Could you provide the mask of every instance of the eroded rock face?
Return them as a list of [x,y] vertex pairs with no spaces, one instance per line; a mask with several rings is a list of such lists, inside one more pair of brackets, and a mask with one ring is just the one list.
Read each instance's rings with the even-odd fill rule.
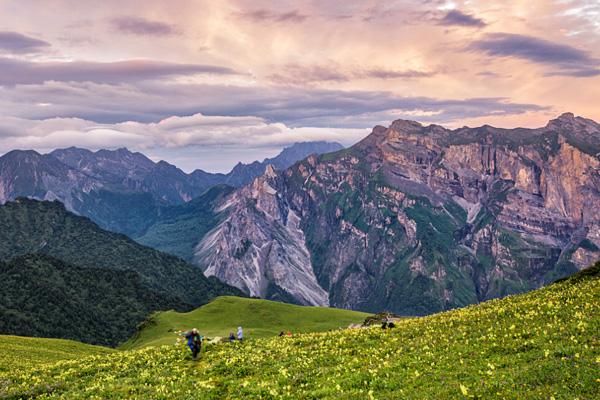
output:
[[[267,287],[273,283],[299,302],[308,303],[306,298],[291,292],[293,285],[279,284],[287,273],[297,282],[303,276],[320,300],[325,292],[331,305],[373,311],[385,309],[398,313],[423,314],[534,288],[582,268],[600,257],[600,125],[566,113],[543,128],[506,130],[487,126],[471,129],[448,130],[436,125],[424,126],[412,121],[396,121],[388,128],[377,126],[370,135],[352,148],[337,153],[310,157],[280,173],[267,174],[228,199],[229,218],[200,244],[197,259],[212,274],[253,294],[269,297]],[[236,249],[250,241],[250,246],[240,259],[235,257]],[[276,275],[270,270],[276,265]]]
[[222,210],[228,213],[228,217],[204,238],[196,250],[196,260],[203,268],[206,276],[215,276],[223,281],[229,282],[253,296],[272,298],[304,304],[324,306],[329,305],[328,294],[318,283],[313,272],[310,254],[305,243],[305,237],[300,225],[300,217],[288,207],[278,190],[277,174],[272,167],[268,166],[265,175],[254,180],[252,184],[237,192],[222,205]]

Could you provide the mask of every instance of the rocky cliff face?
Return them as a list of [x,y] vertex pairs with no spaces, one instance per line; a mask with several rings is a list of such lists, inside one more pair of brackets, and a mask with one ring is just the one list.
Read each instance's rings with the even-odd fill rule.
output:
[[[374,311],[383,309],[406,314],[422,314],[531,289],[582,268],[600,257],[600,124],[565,113],[542,128],[506,130],[488,126],[448,130],[436,125],[424,126],[412,121],[396,121],[388,128],[378,126],[361,142],[349,149],[321,156],[311,156],[281,173],[270,173],[229,197],[222,206],[229,217],[199,244],[196,260],[209,273],[254,295],[269,296],[290,296],[300,303],[319,304],[298,293],[296,282],[316,282],[327,294],[330,305]],[[319,293],[318,288],[312,287],[302,293]],[[265,288],[277,285],[276,295]],[[287,274],[291,284],[281,283]]]
[[205,274],[230,282],[250,295],[312,305],[328,305],[328,294],[318,283],[313,271],[309,251],[306,246],[304,234],[300,226],[300,219],[293,209],[286,207],[274,181],[277,175],[273,167],[269,165],[264,175],[231,196],[217,211],[227,212],[228,216],[218,227],[208,234],[196,249],[196,260],[206,264]]

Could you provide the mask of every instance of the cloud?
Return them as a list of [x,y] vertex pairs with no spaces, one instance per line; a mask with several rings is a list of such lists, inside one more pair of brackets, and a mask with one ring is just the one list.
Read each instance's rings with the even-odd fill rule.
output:
[[70,146],[76,143],[80,146],[92,149],[126,147],[138,149],[180,149],[192,146],[217,147],[226,146],[239,148],[244,146],[263,147],[283,146],[299,141],[327,140],[355,143],[369,132],[365,129],[354,129],[292,128],[280,123],[270,123],[261,118],[250,116],[231,117],[227,116],[207,116],[200,114],[179,117],[173,116],[155,123],[143,123],[132,121],[114,124],[99,124],[95,122],[77,118],[55,118],[44,120],[29,120],[11,117],[0,117],[0,152],[17,148],[47,151],[57,148]]
[[341,71],[340,67],[336,65],[309,65],[287,64],[278,68],[273,68],[277,71],[267,77],[270,81],[285,85],[294,84],[303,84],[315,82],[342,82],[347,81],[352,78],[348,73]]
[[171,36],[181,34],[175,26],[163,22],[148,20],[143,18],[130,16],[125,16],[112,19],[111,24],[113,28],[122,33],[145,36]]
[[311,65],[289,64],[274,69],[279,71],[268,76],[270,81],[285,85],[303,85],[308,83],[325,82],[345,82],[357,79],[410,79],[430,77],[436,75],[436,72],[431,71],[405,70],[395,70],[379,68],[364,69],[358,68],[353,69],[333,63],[328,65]]
[[[406,79],[421,78],[430,77],[436,75],[436,72],[431,71],[405,70],[398,70],[376,69],[370,69],[362,72],[362,76],[366,77],[384,79],[395,79],[399,78]],[[360,72],[358,75],[361,76]]]
[[0,34],[0,52],[12,54],[24,54],[41,52],[47,49],[51,46],[49,42],[34,38],[15,32],[2,31]]
[[99,83],[111,83],[128,82],[174,76],[201,74],[210,74],[227,75],[236,74],[232,69],[218,66],[193,64],[183,64],[146,60],[133,60],[113,62],[95,62],[83,61],[61,62],[36,62],[0,57],[0,85],[37,84],[48,81],[79,82],[89,81]]
[[585,51],[568,45],[561,44],[530,36],[505,33],[493,33],[485,36],[481,39],[474,42],[469,46],[470,50],[484,53],[496,57],[513,57],[552,67],[554,69],[546,75],[560,75],[578,77],[600,76],[600,61]]
[[487,25],[485,21],[472,15],[464,13],[459,10],[455,9],[448,12],[444,17],[439,20],[438,24],[446,26],[455,26],[472,27],[481,28]]
[[191,171],[197,168],[217,172],[228,172],[238,161],[247,162],[274,156],[285,146],[301,141],[326,140],[352,144],[361,139],[369,133],[369,129],[317,128],[292,128],[280,123],[270,123],[260,118],[251,116],[233,117],[194,115],[179,117],[170,117],[155,123],[126,122],[115,124],[100,124],[87,120],[75,118],[54,118],[43,120],[32,120],[10,117],[0,117],[0,155],[13,149],[33,149],[43,153],[74,145],[94,150],[126,147],[132,150],[141,151],[156,161],[164,159],[187,171]]
[[513,103],[504,98],[441,99],[428,97],[400,96],[384,91],[332,90],[305,87],[212,85],[208,84],[180,84],[156,80],[131,84],[104,84],[89,82],[48,82],[38,85],[28,85],[0,88],[0,109],[4,110],[4,114],[30,119],[44,119],[54,117],[76,117],[98,122],[111,123],[130,120],[153,122],[169,117],[201,113],[207,116],[256,116],[270,122],[280,122],[292,127],[329,127],[364,128],[402,117],[408,112],[423,112],[434,113],[420,120],[444,123],[458,119],[491,115],[514,115],[546,109],[535,104]]
[[258,9],[260,10],[246,11],[234,13],[235,16],[239,18],[249,20],[255,22],[283,22],[300,23],[305,21],[309,15],[303,14],[296,10],[285,12],[273,12],[268,10],[262,9]]

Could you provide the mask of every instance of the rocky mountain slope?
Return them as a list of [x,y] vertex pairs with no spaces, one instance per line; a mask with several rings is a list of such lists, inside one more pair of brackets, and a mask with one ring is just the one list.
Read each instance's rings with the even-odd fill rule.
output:
[[100,150],[94,153],[88,149],[73,148],[55,150],[50,154],[71,168],[99,181],[105,186],[115,185],[134,191],[149,193],[155,198],[170,204],[176,204],[187,201],[198,195],[207,187],[208,183],[191,180],[188,175],[176,167],[164,161],[154,162],[139,152],[133,153],[124,148],[112,151],[108,150]]
[[600,258],[600,124],[565,113],[540,129],[500,129],[489,126],[449,130],[437,125],[423,126],[417,122],[398,120],[387,128],[378,125],[368,137],[349,149],[320,156],[311,156],[282,172],[272,170],[224,199],[216,210],[223,213],[222,221],[196,246],[195,262],[209,275],[213,275],[253,295],[291,300],[305,304],[327,305],[372,311],[384,309],[405,314],[423,314],[532,289],[571,273]]
[[160,213],[161,207],[186,201],[206,190],[204,186],[190,183],[188,176],[180,170],[164,162],[155,163],[141,154],[122,149],[113,151],[101,150],[95,153],[85,149],[69,148],[42,155],[34,151],[11,151],[0,158],[0,204],[24,196],[42,200],[59,200],[71,211],[90,217],[104,228],[132,235],[145,230],[152,219]]
[[34,151],[12,151],[0,157],[0,204],[22,196],[45,200],[60,200],[69,210],[90,218],[106,229],[127,234],[133,237],[144,235],[147,230],[162,214],[165,207],[182,204],[198,196],[211,187],[218,184],[225,184],[242,187],[264,172],[267,163],[273,163],[282,169],[314,152],[318,154],[340,148],[340,144],[324,142],[297,143],[286,149],[276,158],[250,164],[239,164],[228,174],[214,174],[199,170],[187,174],[173,165],[163,161],[156,163],[140,153],[134,153],[125,149],[92,151],[73,147],[54,151],[49,154],[40,154]]

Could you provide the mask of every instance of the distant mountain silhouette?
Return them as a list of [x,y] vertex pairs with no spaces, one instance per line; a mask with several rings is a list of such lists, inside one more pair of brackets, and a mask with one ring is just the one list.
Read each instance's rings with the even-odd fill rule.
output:
[[249,164],[238,164],[229,174],[215,174],[197,170],[189,174],[164,161],[154,162],[139,152],[132,152],[126,149],[92,151],[74,147],[56,150],[46,155],[30,150],[14,150],[0,157],[0,204],[23,196],[43,200],[59,200],[70,210],[90,218],[106,229],[134,236],[142,235],[161,213],[164,207],[185,203],[198,196],[213,185],[224,184],[241,187],[263,173],[267,163],[283,169],[312,153],[319,154],[341,148],[340,144],[324,142],[297,143],[287,148],[275,158]]

